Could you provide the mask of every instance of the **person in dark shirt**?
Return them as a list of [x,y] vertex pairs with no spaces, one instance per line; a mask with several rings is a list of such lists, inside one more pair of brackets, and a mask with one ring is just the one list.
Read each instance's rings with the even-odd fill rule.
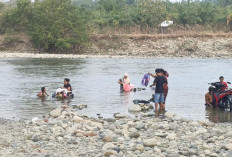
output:
[[64,80],[64,84],[63,88],[67,89],[68,92],[72,92],[72,88],[69,82],[70,82],[70,79],[66,78]]
[[155,111],[159,110],[158,109],[158,104],[160,104],[160,108],[161,110],[165,110],[165,107],[164,102],[165,104],[164,95],[164,86],[168,85],[167,84],[167,80],[163,75],[163,71],[161,70],[157,70],[156,73],[157,76],[156,76],[154,81],[152,85],[149,87],[156,86],[154,99],[155,105]]

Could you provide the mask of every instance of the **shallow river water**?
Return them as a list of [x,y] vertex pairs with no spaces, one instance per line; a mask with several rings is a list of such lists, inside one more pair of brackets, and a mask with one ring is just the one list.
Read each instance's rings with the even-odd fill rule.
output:
[[[18,59],[0,59],[0,80],[1,84],[0,97],[0,117],[9,119],[30,118],[47,113],[56,107],[65,104],[72,105],[87,104],[89,108],[78,111],[82,113],[95,118],[98,113],[105,117],[111,117],[115,112],[128,113],[128,107],[133,104],[133,99],[141,99],[146,100],[150,99],[154,91],[148,87],[146,90],[142,91],[127,93],[120,93],[117,81],[126,71],[129,75],[132,83],[137,87],[141,87],[141,80],[144,74],[148,72],[154,72],[156,68],[162,67],[168,70],[170,75],[169,80],[169,92],[167,100],[166,110],[173,112],[185,118],[196,120],[208,119],[215,122],[232,122],[232,115],[227,112],[205,110],[204,103],[204,95],[207,91],[209,82],[217,81],[219,76],[223,75],[227,81],[232,81],[232,74],[231,70],[232,64],[232,60],[214,59],[187,59],[183,58],[175,59],[129,59],[109,58],[71,59]],[[70,78],[75,99],[62,101],[48,97],[43,101],[35,96],[42,86],[46,86],[48,92],[51,96],[55,89],[62,86],[64,77]]]

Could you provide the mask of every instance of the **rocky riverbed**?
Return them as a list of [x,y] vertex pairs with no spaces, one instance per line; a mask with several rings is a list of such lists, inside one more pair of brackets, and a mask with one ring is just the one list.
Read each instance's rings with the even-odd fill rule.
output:
[[165,117],[157,117],[153,114],[143,114],[143,116],[133,118],[123,114],[116,114],[115,118],[101,119],[94,119],[81,115],[76,112],[68,108],[57,108],[51,112],[48,116],[41,118],[36,117],[31,120],[17,122],[5,120],[0,120],[1,127],[0,132],[0,156],[35,156],[48,157],[59,156],[66,157],[91,156],[95,157],[99,156],[124,157],[133,157],[137,156],[146,157],[161,156],[165,157],[194,156],[212,156],[210,157],[232,156],[232,125],[227,123],[217,124],[206,121],[194,121],[184,119],[169,112],[165,113]]
[[[65,52],[65,54],[48,54],[32,48],[31,44],[29,39],[20,39],[18,43],[10,47],[4,47],[4,42],[0,40],[0,58],[8,58],[17,57],[24,58],[28,57],[33,58],[77,58],[100,57],[119,57],[123,58],[128,57],[153,58],[172,57],[170,58],[177,57],[200,58],[232,58],[232,34],[224,33],[220,34],[220,33],[205,34],[197,33],[181,33],[179,34],[142,34],[120,35],[92,35],[90,39],[90,46],[81,52]],[[71,53],[75,55],[69,54]]]

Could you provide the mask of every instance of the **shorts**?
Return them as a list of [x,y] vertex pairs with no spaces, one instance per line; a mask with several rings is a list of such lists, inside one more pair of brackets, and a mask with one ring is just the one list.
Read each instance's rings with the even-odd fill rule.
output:
[[154,100],[155,103],[164,103],[165,102],[164,97],[164,93],[155,93]]

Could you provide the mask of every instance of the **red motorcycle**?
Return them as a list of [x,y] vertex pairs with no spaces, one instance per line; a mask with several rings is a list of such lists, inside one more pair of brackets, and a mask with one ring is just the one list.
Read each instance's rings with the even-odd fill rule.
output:
[[[227,89],[229,90],[222,91],[222,88],[226,86],[224,85],[219,82],[214,82],[216,83],[210,83],[210,88],[212,92],[213,99],[213,103],[212,103],[215,108],[218,108],[223,110],[227,110],[231,112],[232,112],[232,89]],[[226,83],[230,84],[232,83],[228,82]]]

